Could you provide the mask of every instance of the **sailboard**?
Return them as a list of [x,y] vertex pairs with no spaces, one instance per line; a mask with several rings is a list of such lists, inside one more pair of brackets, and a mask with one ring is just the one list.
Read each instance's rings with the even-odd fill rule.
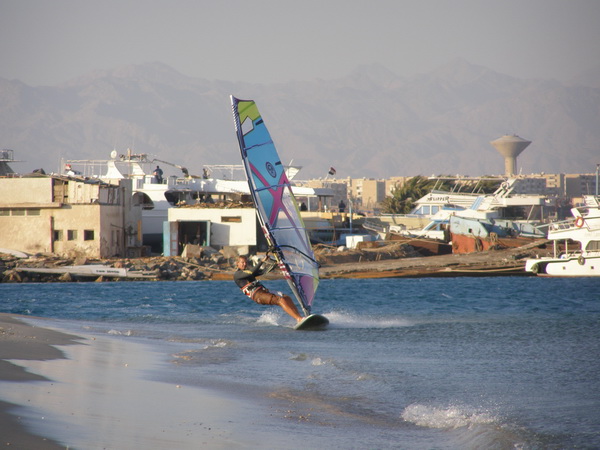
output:
[[319,279],[318,269],[319,265],[316,260],[288,178],[269,132],[253,100],[240,100],[231,95],[231,102],[236,130],[244,168],[261,227],[272,252],[284,277],[287,281],[305,317],[310,315]]

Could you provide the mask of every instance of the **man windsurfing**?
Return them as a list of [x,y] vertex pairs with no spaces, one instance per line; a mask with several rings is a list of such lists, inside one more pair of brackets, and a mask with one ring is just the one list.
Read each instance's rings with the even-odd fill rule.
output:
[[270,292],[256,278],[267,273],[271,269],[268,267],[262,267],[268,258],[268,253],[263,260],[255,266],[249,266],[247,256],[239,256],[237,259],[237,270],[234,274],[234,281],[243,292],[247,296],[257,303],[263,305],[279,305],[284,311],[299,323],[303,318],[298,311],[292,299],[286,295],[276,295]]

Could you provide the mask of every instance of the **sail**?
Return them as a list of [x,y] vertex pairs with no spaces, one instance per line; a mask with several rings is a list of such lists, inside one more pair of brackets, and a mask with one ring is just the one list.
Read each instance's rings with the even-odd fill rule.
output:
[[280,268],[305,314],[309,314],[311,309],[318,283],[318,266],[295,199],[292,192],[290,183],[273,142],[254,101],[250,100],[239,100],[231,95],[231,100],[235,125],[243,162],[251,192],[265,237],[273,249]]

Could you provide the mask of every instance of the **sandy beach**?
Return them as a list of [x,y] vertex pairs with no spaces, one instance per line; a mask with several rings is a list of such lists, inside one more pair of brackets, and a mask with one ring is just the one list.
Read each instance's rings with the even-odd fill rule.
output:
[[[13,359],[28,360],[47,360],[65,357],[62,352],[52,345],[66,345],[74,343],[75,337],[43,328],[30,326],[17,319],[12,315],[0,314],[0,381],[5,389],[10,389],[10,382],[17,383],[39,381],[49,381],[43,376],[28,372],[21,366],[8,362]],[[25,425],[16,405],[0,400],[0,428],[1,444],[15,448],[55,449],[64,447],[53,441],[28,431]],[[4,389],[0,397],[4,398]]]
[[53,321],[5,314],[0,315],[0,444],[20,449],[109,448],[181,449],[205,447],[216,448],[261,447],[260,443],[243,422],[248,420],[252,406],[239,400],[198,387],[152,380],[152,374],[160,372],[161,365],[170,363],[147,346],[108,337],[76,336],[56,330]]

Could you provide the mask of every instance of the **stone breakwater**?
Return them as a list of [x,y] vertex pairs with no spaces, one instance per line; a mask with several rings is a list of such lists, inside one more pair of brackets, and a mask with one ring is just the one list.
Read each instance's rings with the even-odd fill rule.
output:
[[[6,254],[0,254],[0,282],[9,283],[34,282],[115,281],[153,280],[158,281],[227,280],[232,279],[235,266],[236,255],[229,252],[222,253],[207,246],[200,256],[190,258],[157,256],[127,259],[119,258],[97,260],[82,258],[61,258],[54,256],[35,255],[24,259]],[[315,256],[321,265],[320,278],[369,278],[392,277],[448,276],[479,276],[524,275],[524,259],[547,254],[542,245],[506,250],[481,252],[461,255],[422,256],[409,245],[391,242],[376,248],[364,248],[359,250],[322,246],[315,247]],[[276,270],[267,277],[272,279],[281,278]]]
[[[6,255],[0,255],[0,282],[60,282],[83,281],[118,281],[127,280],[131,281],[143,279],[150,280],[158,280],[185,281],[211,279],[213,273],[231,271],[231,262],[223,256],[202,258],[152,257],[129,259],[68,259],[53,257],[37,256],[24,259],[11,257]],[[117,269],[125,269],[126,276],[105,275],[85,272],[82,267],[105,267]]]

